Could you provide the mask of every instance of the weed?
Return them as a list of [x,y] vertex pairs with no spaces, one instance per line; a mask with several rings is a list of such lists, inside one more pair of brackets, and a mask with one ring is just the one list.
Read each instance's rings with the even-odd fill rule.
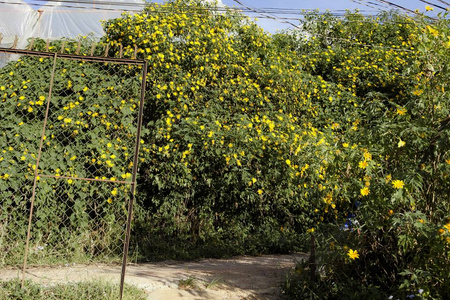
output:
[[178,285],[179,289],[193,289],[197,288],[196,280],[194,277],[190,276],[188,278],[184,279],[180,279]]
[[209,289],[221,283],[222,283],[222,277],[216,277],[212,279],[209,283],[205,284],[206,289]]
[[[119,290],[118,286],[106,282],[100,281],[81,282],[77,283],[61,284],[50,286],[44,286],[34,283],[31,281],[26,281],[24,289],[21,289],[21,283],[19,279],[8,281],[0,281],[0,299],[42,300],[47,299],[51,300],[64,299],[68,300],[89,299],[93,300],[108,299],[119,299]],[[124,299],[135,299],[142,300],[146,299],[145,292],[133,286],[125,285],[124,294]]]

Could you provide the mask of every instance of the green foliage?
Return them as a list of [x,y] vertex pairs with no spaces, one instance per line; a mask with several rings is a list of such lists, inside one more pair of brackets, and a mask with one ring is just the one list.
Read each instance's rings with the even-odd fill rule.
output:
[[[423,298],[442,299],[449,295],[449,242],[448,235],[449,187],[450,153],[449,134],[448,61],[449,37],[448,20],[443,16],[432,22],[424,16],[413,18],[392,13],[371,17],[350,13],[343,18],[313,14],[306,17],[304,25],[309,37],[278,35],[277,39],[279,44],[294,50],[304,58],[303,69],[343,87],[355,97],[340,109],[346,112],[334,121],[340,125],[340,130],[336,132],[336,148],[342,153],[328,169],[329,181],[339,187],[333,195],[334,205],[341,208],[340,198],[358,205],[340,210],[343,216],[349,216],[347,223],[358,220],[352,227],[358,234],[342,231],[344,221],[337,221],[334,230],[319,230],[324,234],[319,247],[324,264],[320,280],[316,282],[297,276],[300,282],[296,288],[309,295],[328,289],[327,297],[360,299],[361,295],[350,296],[352,290],[372,293],[383,298],[393,295],[399,297],[414,294]],[[350,251],[358,250],[359,258],[349,261]]]
[[[326,194],[325,188],[317,191],[316,184],[325,184],[322,162],[333,159],[326,151],[332,141],[311,122],[316,115],[322,115],[318,102],[327,101],[335,95],[352,96],[340,88],[326,83],[323,79],[305,73],[301,70],[299,57],[275,45],[271,36],[232,10],[221,14],[199,8],[195,14],[181,0],[165,4],[150,6],[142,13],[105,22],[106,34],[104,42],[110,43],[110,54],[118,55],[121,50],[125,56],[135,56],[149,60],[149,70],[144,124],[148,130],[143,148],[145,161],[141,168],[139,189],[142,208],[150,212],[140,223],[138,231],[158,234],[162,232],[168,241],[173,237],[200,245],[209,241],[231,241],[248,252],[288,251],[296,240],[294,233],[307,231],[318,219],[311,213],[317,206],[322,206],[321,196]],[[335,96],[334,107],[338,107],[339,99]],[[197,2],[191,1],[190,6],[199,7]],[[175,9],[177,14],[166,14]]]
[[[72,284],[60,284],[49,287],[44,287],[30,281],[26,281],[24,289],[21,289],[21,282],[17,280],[0,282],[0,299],[34,300],[43,299],[93,299],[115,299],[119,298],[119,290],[117,286],[108,283],[95,281],[91,282],[84,282]],[[125,284],[123,299],[146,299],[145,292],[133,286]]]
[[123,197],[129,192],[129,185],[80,181],[69,177],[106,179],[114,181],[131,179],[136,128],[138,98],[140,94],[139,66],[122,66],[62,59],[56,61],[49,112],[39,165],[37,168],[38,155],[49,93],[53,62],[53,58],[23,57],[16,62],[12,62],[0,70],[0,176],[0,228],[2,233],[0,237],[1,262],[10,264],[19,262],[23,254],[34,176],[35,170],[38,174],[60,177],[55,179],[43,177],[37,179],[36,199],[32,230],[31,248],[40,250],[31,252],[31,262],[46,260],[56,256],[64,260],[85,255],[89,257],[99,256],[122,249],[122,236],[117,232],[122,232],[126,217]]

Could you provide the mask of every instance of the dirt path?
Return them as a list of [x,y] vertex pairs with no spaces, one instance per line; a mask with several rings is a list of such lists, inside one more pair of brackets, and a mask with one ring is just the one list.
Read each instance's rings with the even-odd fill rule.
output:
[[[287,271],[294,266],[296,261],[307,258],[306,254],[294,254],[292,255],[271,255],[255,257],[242,256],[229,259],[207,259],[194,262],[176,262],[168,261],[164,262],[129,265],[127,269],[126,282],[137,286],[145,290],[148,294],[148,299],[162,300],[169,299],[185,299],[189,300],[206,299],[278,299],[279,285],[284,278]],[[121,266],[115,265],[77,265],[41,268],[31,268],[27,270],[26,278],[46,285],[50,284],[83,281],[95,279],[100,279],[118,283],[120,278]],[[0,280],[7,280],[21,276],[20,271],[4,269],[0,271]],[[180,284],[184,283],[186,287],[180,288]]]

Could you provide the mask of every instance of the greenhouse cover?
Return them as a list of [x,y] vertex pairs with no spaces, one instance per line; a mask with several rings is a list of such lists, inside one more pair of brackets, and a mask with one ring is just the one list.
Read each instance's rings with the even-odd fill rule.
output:
[[104,33],[102,27],[101,21],[119,17],[123,11],[138,11],[142,9],[144,5],[143,0],[80,0],[76,1],[72,0],[52,1],[30,0],[26,1],[22,0],[0,0],[0,32],[3,38],[1,43],[1,47],[11,47],[18,36],[18,41],[16,48],[20,49],[26,47],[27,41],[30,37],[47,39],[70,38],[74,38],[78,36],[91,34],[95,37],[101,37]]
[[[91,34],[95,38],[100,38],[104,33],[101,21],[119,17],[123,11],[141,11],[145,5],[144,0],[63,0],[59,1],[49,0],[0,0],[0,32],[3,38],[0,43],[0,47],[8,48],[13,46],[16,37],[18,37],[16,48],[21,49],[25,48],[28,43],[28,39],[32,37],[45,39],[74,38],[78,36]],[[219,0],[216,5],[223,7],[223,3]],[[213,0],[208,0],[205,2],[217,2]]]

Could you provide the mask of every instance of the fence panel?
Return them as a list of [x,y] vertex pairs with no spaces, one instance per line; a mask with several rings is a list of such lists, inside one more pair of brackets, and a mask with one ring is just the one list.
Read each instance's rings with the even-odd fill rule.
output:
[[23,260],[28,222],[28,217],[30,206],[29,199],[31,198],[34,178],[34,169],[36,165],[40,139],[43,127],[46,108],[45,101],[48,97],[51,68],[53,61],[52,57],[43,57],[41,63],[47,67],[37,70],[40,74],[41,80],[37,81],[29,74],[30,70],[27,64],[22,61],[13,62],[0,70],[0,195],[0,265],[19,265]]
[[146,72],[146,65],[144,61],[78,56],[19,50],[0,49],[3,53],[24,55],[16,62],[11,62],[0,70],[0,265],[18,265],[22,260],[24,271],[27,264],[43,264],[100,261],[118,261],[123,257],[122,286],[124,275],[128,242],[132,202],[134,198]]

